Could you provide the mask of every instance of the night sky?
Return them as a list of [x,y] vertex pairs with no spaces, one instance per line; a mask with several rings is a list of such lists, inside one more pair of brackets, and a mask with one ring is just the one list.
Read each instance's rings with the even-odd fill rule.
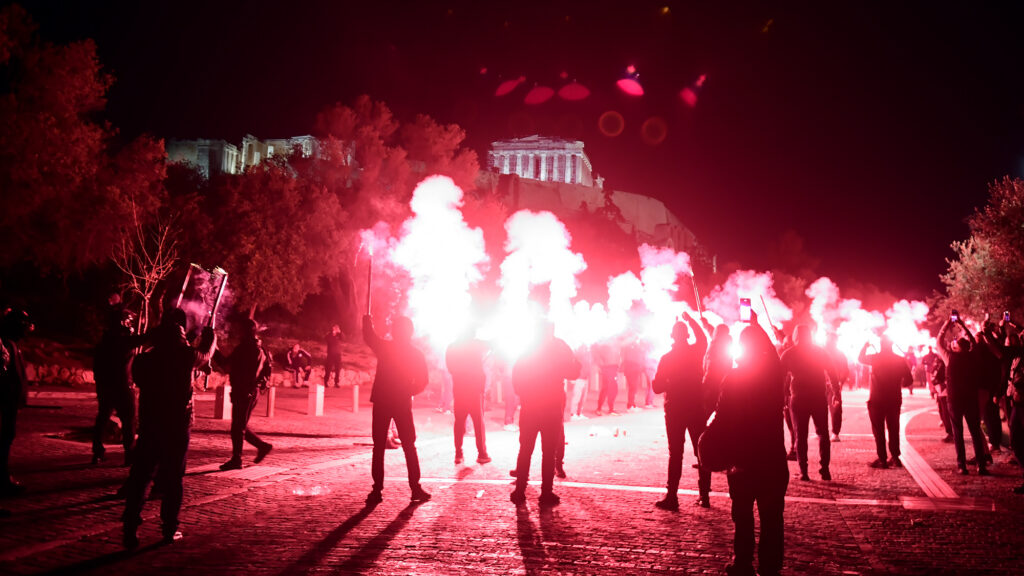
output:
[[[310,134],[317,111],[335,102],[349,103],[362,92],[387,103],[402,120],[421,112],[462,126],[483,164],[490,141],[535,133],[583,140],[596,171],[614,188],[663,199],[720,259],[759,269],[772,268],[779,260],[772,247],[787,230],[803,238],[806,258],[841,285],[870,282],[899,296],[922,298],[938,287],[951,241],[967,237],[966,217],[986,200],[988,183],[1005,175],[1024,176],[1024,12],[1018,3],[892,3],[816,2],[804,7],[710,2],[621,2],[615,10],[590,2],[374,2],[24,2],[47,40],[96,39],[102,62],[116,77],[106,116],[128,138],[145,131],[164,138],[222,138],[237,143],[246,132],[266,138]],[[576,102],[553,100],[533,107],[522,102],[533,85],[560,87],[573,78],[591,90],[590,98]],[[630,98],[615,87],[629,65],[635,67],[646,94]],[[599,131],[598,118],[607,111],[619,112],[626,121],[622,133],[613,138]],[[667,129],[660,144],[645,140],[641,127],[648,120]],[[679,95],[706,74],[695,108],[687,106]],[[494,96],[500,82],[523,75],[527,81],[506,97]]]

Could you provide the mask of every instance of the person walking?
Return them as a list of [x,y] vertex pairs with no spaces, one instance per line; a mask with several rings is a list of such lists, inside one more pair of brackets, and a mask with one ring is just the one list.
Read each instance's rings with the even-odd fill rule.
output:
[[541,493],[539,501],[542,506],[555,506],[561,501],[553,491],[556,459],[560,444],[564,445],[563,420],[565,397],[565,381],[579,378],[580,366],[568,344],[554,336],[554,326],[545,321],[540,339],[534,348],[524,353],[514,365],[512,375],[513,385],[521,401],[519,451],[515,473],[515,488],[509,497],[517,506],[525,503],[530,464],[538,434],[541,438]]
[[755,526],[753,509],[756,502],[760,521],[760,538],[756,541],[758,559],[757,574],[764,576],[777,576],[782,569],[784,554],[784,511],[789,472],[786,455],[783,408],[785,403],[784,374],[778,355],[770,339],[757,322],[756,314],[752,314],[752,322],[739,335],[743,353],[737,361],[737,367],[725,377],[716,411],[714,426],[720,425],[734,435],[734,465],[727,473],[729,492],[732,503],[731,514],[734,524],[734,559],[725,571],[731,576],[754,576]]
[[831,447],[828,429],[828,388],[839,380],[828,354],[824,349],[814,344],[811,326],[803,324],[796,326],[793,335],[794,345],[783,352],[780,359],[786,378],[786,384],[790,392],[790,410],[795,428],[798,461],[801,481],[809,481],[808,466],[808,447],[809,423],[813,421],[819,444],[819,472],[823,480],[831,481],[830,464]]
[[432,497],[420,485],[420,466],[415,445],[416,433],[412,410],[412,397],[425,389],[428,383],[428,372],[424,356],[412,343],[414,328],[412,321],[401,315],[392,322],[392,340],[382,339],[374,329],[373,320],[370,315],[364,315],[362,328],[365,341],[378,359],[370,400],[372,404],[372,453],[371,474],[374,486],[366,499],[366,504],[372,506],[381,503],[384,478],[384,458],[391,421],[395,422],[405,457],[412,502],[424,502]]
[[[698,440],[705,428],[708,415],[705,410],[705,399],[702,387],[703,374],[703,362],[708,346],[707,338],[698,321],[692,315],[684,315],[685,322],[676,322],[672,329],[673,348],[661,358],[653,383],[655,393],[665,393],[664,405],[666,432],[669,452],[667,488],[666,496],[654,505],[658,508],[675,511],[679,507],[677,494],[682,468],[686,434],[689,430],[691,444],[696,458]],[[706,508],[710,506],[710,495],[711,471],[704,468],[698,468],[699,505]],[[688,342],[692,332],[696,341],[692,346]]]
[[122,308],[115,321],[107,326],[95,351],[93,368],[98,408],[93,431],[92,454],[92,464],[97,464],[105,458],[104,435],[112,414],[116,413],[121,423],[122,444],[124,451],[124,466],[131,466],[136,434],[136,401],[130,371],[130,365],[138,347],[146,342],[145,336],[134,336],[132,325],[134,316]]
[[[867,405],[868,413],[876,448],[877,459],[869,465],[874,468],[902,467],[899,434],[899,418],[902,402],[902,387],[912,381],[912,375],[905,359],[892,352],[893,343],[888,336],[882,335],[880,342],[880,351],[875,354],[867,354],[871,342],[865,342],[857,358],[861,364],[871,367],[871,377]],[[886,445],[886,431],[888,431],[888,449],[891,456],[887,458]]]
[[220,466],[220,470],[234,470],[242,468],[243,441],[248,442],[257,448],[254,464],[262,462],[272,449],[272,445],[251,431],[248,424],[259,397],[261,391],[265,390],[272,372],[272,358],[263,347],[259,335],[259,327],[255,320],[245,319],[240,323],[241,333],[241,341],[228,359],[229,371],[229,379],[231,387],[232,417],[231,429],[232,457]]
[[139,436],[134,459],[125,488],[126,499],[123,517],[123,544],[129,550],[139,545],[137,530],[142,521],[141,514],[146,490],[153,478],[154,472],[158,474],[157,482],[163,493],[160,512],[164,542],[173,542],[183,537],[177,529],[183,494],[183,478],[193,416],[193,371],[210,363],[217,339],[210,326],[203,328],[197,347],[190,346],[185,338],[186,316],[182,310],[175,308],[166,313],[163,321],[151,339],[152,348],[136,357],[132,369],[133,378],[139,389]]
[[486,436],[483,415],[483,399],[486,382],[484,363],[489,352],[488,345],[470,333],[450,344],[446,352],[446,366],[451,376],[453,385],[455,461],[456,465],[463,463],[463,445],[467,416],[472,422],[477,452],[477,463],[484,464],[491,462],[486,445]]

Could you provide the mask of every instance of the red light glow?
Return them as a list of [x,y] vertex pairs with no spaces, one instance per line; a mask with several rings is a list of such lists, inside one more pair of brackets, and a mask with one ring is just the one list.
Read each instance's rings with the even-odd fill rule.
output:
[[644,92],[643,88],[637,80],[633,78],[624,78],[617,81],[617,87],[628,95],[636,97],[642,96]]

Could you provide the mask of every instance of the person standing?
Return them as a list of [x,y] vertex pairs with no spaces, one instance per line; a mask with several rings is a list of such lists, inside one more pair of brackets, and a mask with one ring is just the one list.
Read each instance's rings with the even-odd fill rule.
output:
[[486,382],[484,366],[485,359],[489,352],[487,344],[470,333],[450,344],[446,352],[446,366],[452,378],[454,406],[454,422],[455,464],[461,464],[464,458],[462,450],[467,416],[472,422],[477,451],[477,463],[484,464],[491,462],[486,446],[485,424],[483,418],[483,399]]
[[539,503],[544,506],[555,506],[561,501],[553,491],[556,459],[560,444],[564,445],[563,420],[565,397],[565,381],[579,378],[580,366],[568,344],[554,336],[554,326],[546,321],[538,344],[519,358],[513,368],[513,385],[521,403],[520,424],[520,447],[517,462],[515,488],[509,497],[517,506],[525,503],[530,464],[538,433],[541,437],[541,472],[542,482]]
[[[900,460],[899,419],[902,402],[901,388],[913,378],[905,359],[895,354],[892,350],[893,342],[884,334],[881,338],[880,351],[875,354],[867,354],[871,342],[865,342],[857,358],[861,364],[871,367],[871,376],[867,406],[869,418],[876,447],[877,459],[869,465],[874,468],[903,467]],[[886,431],[888,431],[888,446],[891,456],[887,460],[886,445]]]
[[324,385],[340,385],[341,376],[342,354],[342,334],[339,326],[336,324],[332,326],[331,331],[326,337],[326,358],[324,380]]
[[25,311],[16,309],[7,309],[0,321],[0,495],[5,496],[17,495],[24,487],[11,476],[9,465],[10,453],[16,434],[16,422],[19,409],[24,405],[27,397],[27,381],[24,361],[19,342],[35,328]]
[[178,529],[178,519],[183,498],[183,478],[193,416],[193,396],[192,377],[194,369],[209,365],[216,342],[212,327],[205,327],[195,348],[189,345],[185,337],[186,317],[182,310],[175,308],[168,312],[151,340],[152,348],[136,357],[132,369],[133,377],[140,391],[139,404],[139,437],[134,459],[125,488],[126,500],[123,522],[123,543],[127,549],[138,547],[137,527],[142,523],[141,514],[146,490],[153,478],[154,470],[158,475],[157,481],[163,492],[160,515],[164,542],[172,542],[182,538]]
[[823,480],[830,481],[830,441],[828,429],[828,416],[829,412],[827,388],[839,382],[828,352],[814,344],[810,325],[803,324],[795,327],[793,335],[794,345],[783,352],[780,359],[786,378],[786,383],[790,392],[790,410],[795,428],[798,461],[801,481],[809,481],[808,466],[808,448],[809,422],[813,422],[819,441],[820,474]]
[[241,341],[232,353],[228,360],[231,389],[232,415],[231,431],[232,455],[230,459],[220,466],[220,470],[234,470],[242,468],[243,439],[257,448],[257,453],[253,462],[257,464],[263,461],[272,449],[272,445],[262,439],[249,429],[248,424],[259,397],[260,392],[266,388],[272,372],[272,359],[263,347],[259,335],[259,327],[255,320],[247,319],[240,324],[242,332]]
[[783,407],[785,403],[784,374],[778,355],[771,341],[752,313],[752,323],[739,334],[743,352],[736,366],[724,379],[715,417],[715,426],[721,425],[739,438],[735,445],[734,466],[727,474],[730,497],[732,501],[731,515],[734,523],[734,561],[725,571],[731,576],[754,576],[755,525],[753,509],[756,502],[760,521],[760,537],[757,543],[758,565],[756,574],[777,576],[782,569],[784,553],[784,507],[789,478],[783,420]]
[[627,398],[626,407],[627,411],[633,412],[639,409],[636,403],[636,395],[641,389],[643,382],[646,363],[646,351],[642,341],[635,334],[630,336],[630,341],[622,350],[622,370],[627,388]]
[[420,485],[420,466],[415,445],[416,435],[412,409],[412,397],[425,389],[428,383],[428,372],[424,356],[413,344],[414,325],[408,317],[398,316],[392,324],[392,340],[382,339],[376,332],[371,315],[364,315],[362,328],[364,340],[378,359],[370,400],[372,404],[372,439],[373,443],[371,471],[373,487],[365,502],[371,506],[381,502],[384,478],[384,458],[391,421],[395,422],[405,457],[412,502],[424,502],[432,497]]
[[[682,468],[686,434],[689,430],[691,444],[696,457],[698,440],[705,428],[708,415],[705,409],[705,399],[702,387],[704,358],[708,348],[707,337],[697,320],[692,315],[685,315],[685,322],[676,322],[672,330],[673,348],[661,358],[653,383],[654,392],[666,394],[664,404],[666,432],[669,452],[667,490],[666,496],[654,505],[665,510],[678,510],[678,498],[677,494]],[[706,508],[710,506],[709,496],[710,492],[711,471],[701,467],[698,471],[699,505]],[[688,342],[691,331],[697,341],[692,346]]]
[[585,344],[581,344],[574,352],[576,358],[580,365],[580,376],[571,382],[571,393],[569,397],[569,416],[571,420],[580,420],[588,418],[583,413],[584,405],[586,401],[588,389],[590,386],[591,362],[591,356],[590,347]]
[[[978,344],[973,335],[963,322],[958,318],[945,321],[936,338],[939,354],[946,366],[947,391],[958,469],[963,476],[969,474],[963,433],[965,420],[971,436],[979,475],[988,475],[986,441],[981,428],[977,375],[976,358],[971,349]],[[964,334],[951,344],[948,337],[952,326],[959,326]]]
[[103,443],[103,436],[112,414],[116,413],[121,422],[122,442],[124,453],[124,466],[130,466],[135,445],[136,425],[135,393],[133,389],[130,372],[130,365],[137,347],[141,346],[146,340],[144,336],[134,336],[132,327],[133,315],[122,308],[116,321],[108,325],[95,351],[93,368],[98,408],[93,431],[92,454],[92,464],[97,464],[105,458],[105,449]]
[[829,335],[825,349],[829,356],[838,381],[832,381],[826,390],[832,429],[831,442],[840,442],[840,434],[843,416],[842,391],[850,376],[849,359],[838,347],[838,336],[834,333]]
[[620,353],[615,343],[609,340],[593,345],[593,358],[598,367],[599,381],[599,390],[596,415],[602,415],[602,408],[607,400],[607,410],[610,415],[618,415],[614,408],[614,404],[618,393],[618,375],[620,363]]

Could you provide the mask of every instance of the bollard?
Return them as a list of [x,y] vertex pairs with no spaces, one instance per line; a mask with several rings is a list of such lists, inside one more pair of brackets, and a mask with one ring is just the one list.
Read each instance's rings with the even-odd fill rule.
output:
[[352,387],[353,401],[353,413],[358,413],[359,409],[359,385],[354,383]]
[[226,382],[215,390],[215,409],[214,418],[222,420],[230,420],[231,416],[232,406],[230,398],[230,384]]
[[309,385],[307,409],[307,415],[319,416],[323,416],[324,402],[324,385],[321,383],[313,383]]
[[276,387],[268,387],[266,398],[267,398],[265,407],[266,411],[266,417],[274,417],[276,405]]

